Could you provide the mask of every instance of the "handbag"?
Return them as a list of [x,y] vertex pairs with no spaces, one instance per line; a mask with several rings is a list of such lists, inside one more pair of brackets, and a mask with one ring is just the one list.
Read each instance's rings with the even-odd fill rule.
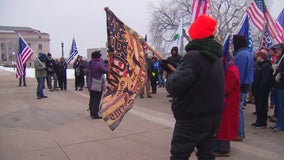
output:
[[101,92],[102,90],[102,78],[98,79],[92,78],[92,82],[90,90],[92,91]]

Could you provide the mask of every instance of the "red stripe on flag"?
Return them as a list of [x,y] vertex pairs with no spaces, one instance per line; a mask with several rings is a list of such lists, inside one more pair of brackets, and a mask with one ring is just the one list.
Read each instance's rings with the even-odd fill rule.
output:
[[263,31],[264,23],[265,18],[263,13],[261,11],[256,5],[254,1],[253,1],[247,11],[247,12],[251,19],[253,23],[258,29],[258,30],[262,32]]
[[16,69],[16,78],[18,78],[22,76],[24,72],[22,61],[21,56],[19,55],[17,56]]
[[265,15],[267,22],[268,26],[268,30],[270,34],[271,37],[274,38],[278,35],[275,23],[272,18],[269,12],[268,13],[268,9],[265,14]]
[[26,64],[29,59],[32,55],[33,53],[30,48],[26,47],[21,54],[22,62],[23,65]]
[[195,21],[196,18],[202,14],[206,14],[207,10],[207,8],[208,0],[193,0],[192,9],[192,22]]
[[278,34],[277,38],[276,36],[276,41],[279,43],[283,43],[284,41],[284,32],[283,34],[284,31],[282,27],[279,23],[280,22],[276,22],[276,27]]

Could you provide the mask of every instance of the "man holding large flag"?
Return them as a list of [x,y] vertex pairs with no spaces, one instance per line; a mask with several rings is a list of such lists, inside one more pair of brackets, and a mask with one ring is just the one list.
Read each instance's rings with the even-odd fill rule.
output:
[[124,116],[133,106],[134,100],[143,85],[144,85],[146,77],[146,72],[144,52],[143,46],[141,42],[142,37],[138,35],[135,31],[131,29],[127,26],[115,16],[113,12],[107,8],[105,8],[107,20],[107,33],[108,45],[112,51],[109,53],[108,70],[108,74],[107,79],[108,81],[106,90],[104,91],[101,106],[101,111],[102,117],[112,131],[119,125]]

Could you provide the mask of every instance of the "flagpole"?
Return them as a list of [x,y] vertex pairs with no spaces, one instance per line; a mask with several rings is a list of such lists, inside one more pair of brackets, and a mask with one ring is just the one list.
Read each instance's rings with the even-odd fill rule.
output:
[[[215,15],[213,13],[213,8],[210,0],[208,0],[208,3],[211,14],[213,18],[217,21],[217,19]],[[219,31],[216,26],[216,30],[215,33],[216,31],[215,35],[215,39],[220,42],[220,38]],[[207,13],[208,15],[208,10]]]
[[[159,53],[154,49],[146,42],[144,43],[153,54],[155,54],[158,59],[163,60],[164,59],[160,53]],[[175,69],[171,64],[167,63],[167,66],[170,70],[175,71]]]
[[35,52],[31,49],[33,48],[29,48],[31,47],[29,46],[21,35],[22,34],[18,34],[18,35],[23,41],[27,47],[31,50],[33,54],[32,55],[36,57],[36,58],[40,63],[44,68],[45,66],[34,53]]
[[183,16],[181,19],[182,28],[181,31],[182,36],[181,34],[181,43],[180,46],[181,44],[180,48],[181,54],[183,57],[184,53],[184,43],[183,45],[184,41],[183,43],[183,36],[184,38],[183,33]]

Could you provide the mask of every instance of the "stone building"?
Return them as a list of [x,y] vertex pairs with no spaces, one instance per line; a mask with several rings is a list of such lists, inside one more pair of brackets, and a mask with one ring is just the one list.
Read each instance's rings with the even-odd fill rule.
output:
[[[0,64],[3,65],[3,64],[8,65],[14,65],[15,63],[19,48],[19,34],[23,37],[26,42],[31,48],[36,56],[38,56],[40,52],[41,53],[46,53],[50,52],[50,38],[48,33],[43,33],[38,30],[27,27],[4,26],[3,26],[0,26]],[[32,64],[31,62],[37,57],[33,56],[32,56],[27,65],[28,66]]]
[[107,48],[89,48],[91,49],[87,49],[87,59],[88,61],[91,60],[91,53],[97,50],[100,50],[102,55],[102,57],[104,60],[108,59],[107,54]]

